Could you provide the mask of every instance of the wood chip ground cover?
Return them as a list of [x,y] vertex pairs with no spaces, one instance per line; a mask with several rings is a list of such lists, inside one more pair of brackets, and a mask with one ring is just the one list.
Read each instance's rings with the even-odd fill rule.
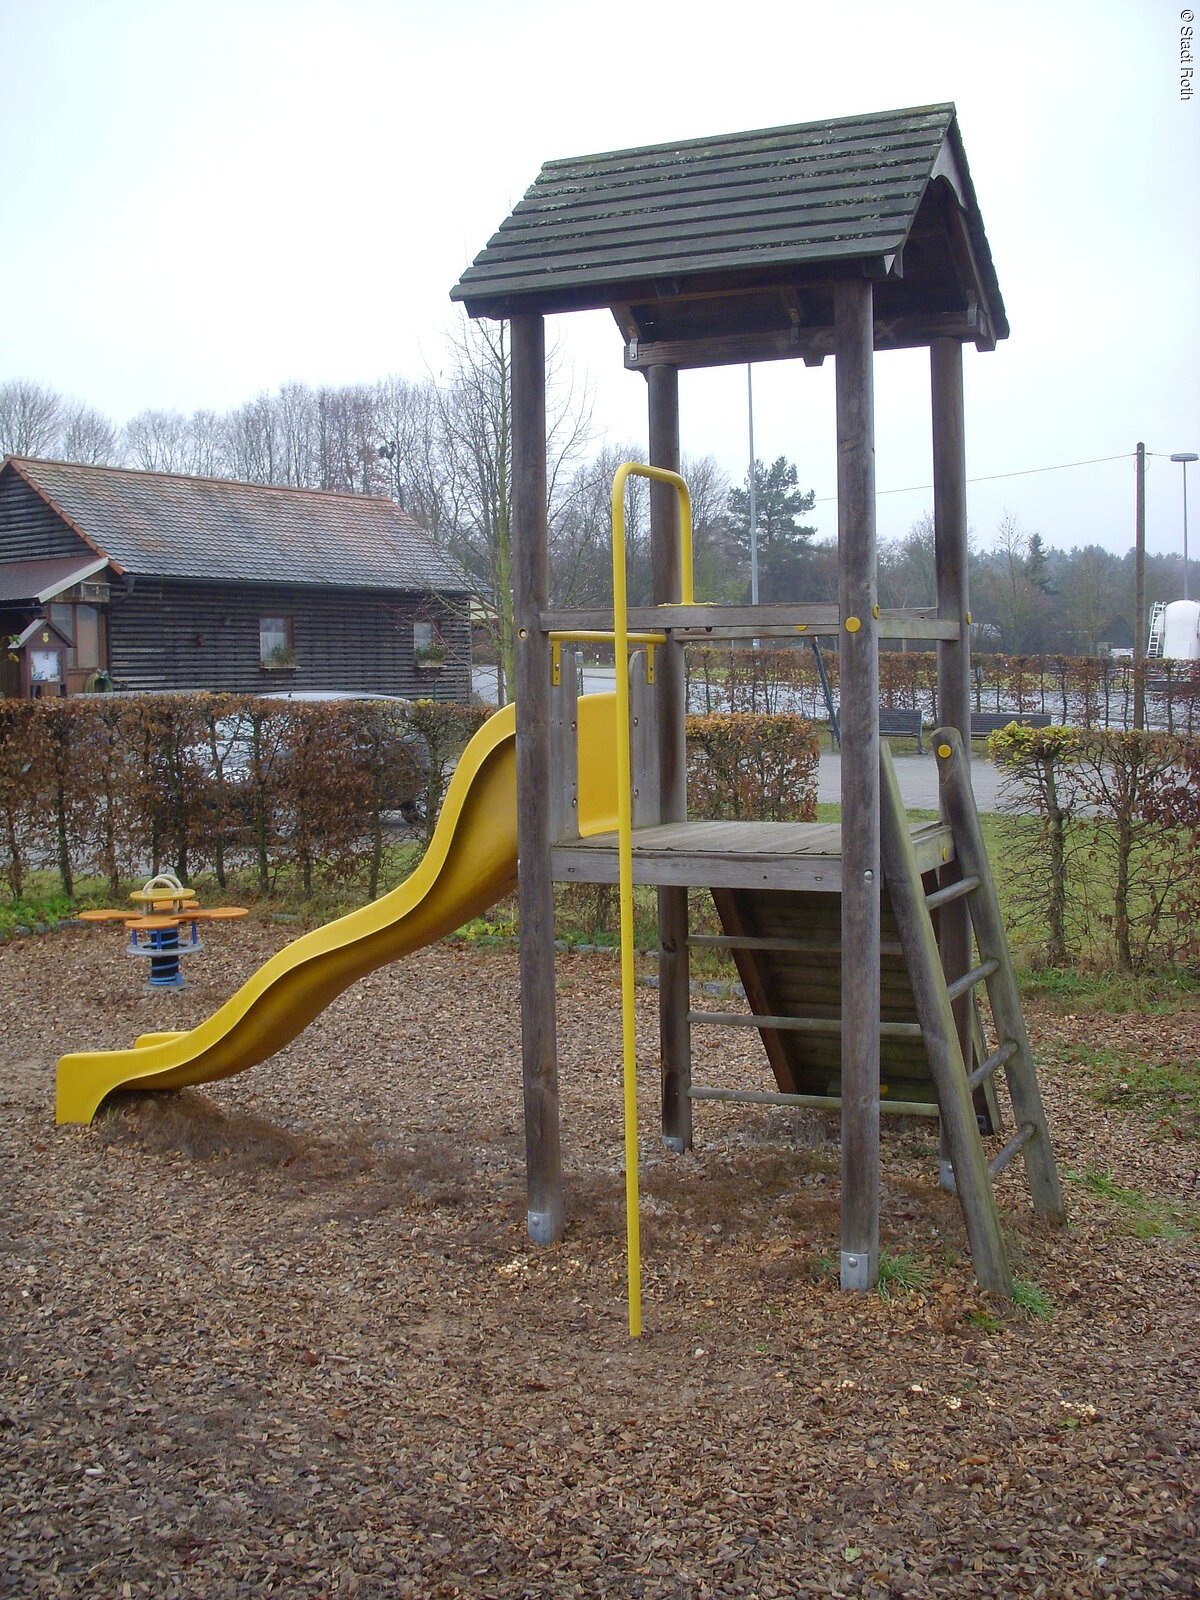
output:
[[[837,1133],[822,1116],[706,1106],[697,1115],[697,1153],[681,1161],[660,1152],[655,1127],[654,994],[642,993],[645,1338],[625,1337],[617,969],[609,955],[559,958],[563,1130],[570,1228],[563,1244],[539,1251],[525,1239],[516,955],[446,943],[362,981],[273,1062],[200,1092],[120,1101],[88,1130],[53,1127],[53,1063],[68,1048],[123,1045],[146,1029],[192,1025],[286,938],[288,930],[254,923],[222,928],[179,995],[147,994],[106,934],[68,931],[0,946],[1,1161],[0,1594],[18,1596],[623,1596],[1170,1596],[1197,1592],[1198,1270],[1194,1232],[1139,1239],[1090,1172],[1191,1218],[1200,1209],[1194,1141],[1169,1137],[1135,1106],[1098,1104],[1071,1047],[1117,1033],[1167,1062],[1197,1063],[1196,1019],[1031,1017],[1073,1217],[1065,1233],[1032,1219],[1017,1175],[1001,1191],[1019,1272],[1052,1297],[1053,1316],[1033,1321],[988,1302],[974,1289],[955,1203],[938,1189],[930,1129],[885,1126],[884,1248],[917,1258],[924,1286],[889,1299],[843,1297],[828,1269],[837,1252]],[[753,1039],[697,1030],[698,1077],[764,1086]]]

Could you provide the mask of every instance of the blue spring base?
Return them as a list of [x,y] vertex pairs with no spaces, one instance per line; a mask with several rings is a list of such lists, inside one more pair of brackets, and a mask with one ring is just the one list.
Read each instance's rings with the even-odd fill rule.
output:
[[153,989],[183,988],[182,957],[202,948],[193,923],[191,940],[182,942],[179,927],[142,930],[143,938],[139,940],[138,931],[133,929],[127,955],[147,957],[149,962],[148,986]]

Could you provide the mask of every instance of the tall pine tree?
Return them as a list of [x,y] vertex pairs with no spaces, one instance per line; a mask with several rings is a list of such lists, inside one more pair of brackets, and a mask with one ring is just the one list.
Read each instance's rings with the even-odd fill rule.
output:
[[[815,491],[799,491],[797,467],[781,455],[768,469],[757,459],[754,464],[759,580],[759,599],[765,603],[804,599],[804,570],[809,547],[817,529],[798,520],[815,505]],[[748,588],[751,536],[749,472],[744,487],[731,489],[728,506],[730,539],[742,555]]]

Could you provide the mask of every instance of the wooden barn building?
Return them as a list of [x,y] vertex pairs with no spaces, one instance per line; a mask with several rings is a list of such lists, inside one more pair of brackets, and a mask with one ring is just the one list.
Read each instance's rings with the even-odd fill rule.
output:
[[[471,687],[469,592],[466,577],[413,519],[389,499],[9,456],[0,468],[0,636],[10,645],[0,658],[0,692],[80,693],[104,674],[121,690],[324,691],[380,692],[409,698],[466,699]],[[39,645],[44,622],[67,639],[64,679],[55,680],[54,651]]]

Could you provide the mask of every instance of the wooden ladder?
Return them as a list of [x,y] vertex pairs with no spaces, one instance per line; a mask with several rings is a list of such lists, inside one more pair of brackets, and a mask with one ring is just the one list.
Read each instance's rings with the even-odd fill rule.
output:
[[[975,1273],[982,1287],[1012,1298],[1012,1277],[995,1198],[994,1182],[1018,1154],[1022,1155],[1034,1208],[1040,1214],[1060,1222],[1066,1220],[1063,1200],[1007,940],[971,786],[967,760],[958,731],[942,729],[934,734],[943,818],[953,838],[957,871],[953,880],[928,893],[919,872],[891,754],[885,743],[881,748],[881,860],[903,950],[941,1118],[944,1154],[950,1163],[969,1238]],[[1017,1126],[1011,1138],[989,1162],[983,1144],[972,1092],[1003,1068]],[[969,1073],[965,1065],[953,1002],[972,993],[984,985],[992,1014],[998,1047]],[[931,913],[957,903],[965,905],[979,964],[947,979]]]

